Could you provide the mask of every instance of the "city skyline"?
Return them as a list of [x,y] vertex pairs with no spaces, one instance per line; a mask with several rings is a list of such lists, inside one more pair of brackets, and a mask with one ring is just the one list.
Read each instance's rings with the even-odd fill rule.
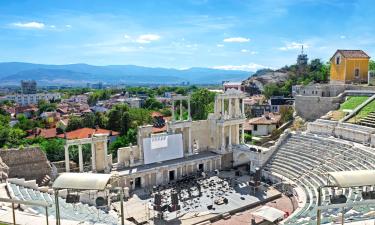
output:
[[369,0],[347,1],[313,1],[309,0],[301,1],[212,1],[208,0],[131,2],[103,1],[66,1],[62,2],[26,0],[24,1],[1,1],[0,6],[0,29],[2,34],[0,38],[0,61],[5,62],[16,61],[47,64],[85,63],[95,65],[133,65],[182,69],[193,67],[201,67],[255,71],[262,68],[277,68],[294,63],[303,45],[310,59],[317,58],[327,61],[336,49],[363,49],[371,56],[375,50],[372,35],[375,18],[372,14],[375,8]]

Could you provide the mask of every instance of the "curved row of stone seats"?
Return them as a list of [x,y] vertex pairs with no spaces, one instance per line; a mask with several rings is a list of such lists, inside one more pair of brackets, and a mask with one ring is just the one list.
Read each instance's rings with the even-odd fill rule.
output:
[[[74,220],[72,221],[88,222],[93,224],[98,223],[113,225],[118,224],[118,219],[117,214],[113,213],[107,213],[95,207],[80,203],[74,204],[66,203],[65,199],[58,197],[59,201],[61,219]],[[49,216],[54,217],[56,212],[55,201],[55,196],[47,193],[17,185],[12,183],[8,183],[8,189],[11,195],[11,197],[20,200],[28,201],[33,200],[46,202],[51,204],[53,206],[48,208],[48,212]],[[45,215],[45,209],[37,206],[27,207],[23,206],[22,208],[31,212]]]
[[[280,146],[264,168],[265,173],[270,174],[276,174],[278,178],[284,178],[295,182],[295,184],[305,192],[306,198],[306,203],[299,211],[295,213],[287,220],[285,224],[316,224],[316,210],[318,197],[317,188],[320,186],[325,185],[327,180],[326,173],[332,171],[341,171],[371,169],[375,169],[375,150],[365,146],[348,142],[331,137],[324,137],[309,133],[292,133]],[[346,217],[351,220],[362,219],[366,218],[365,214],[375,210],[375,205],[363,207],[353,207],[345,210]],[[342,193],[347,196],[348,202],[362,201],[361,189],[344,188]],[[337,219],[337,215],[342,211],[339,209],[322,210],[322,223],[328,223]],[[322,192],[322,205],[326,205],[330,204],[330,196],[333,193],[331,189],[325,188]]]
[[307,124],[307,131],[311,133],[318,134],[322,136],[333,136],[340,139],[347,140],[359,143],[364,145],[368,145],[375,146],[375,128],[371,127],[354,124],[342,122],[338,122],[321,119],[315,121]]

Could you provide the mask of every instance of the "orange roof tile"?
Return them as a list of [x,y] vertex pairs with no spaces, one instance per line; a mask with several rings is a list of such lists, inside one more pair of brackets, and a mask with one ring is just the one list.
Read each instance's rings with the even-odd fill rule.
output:
[[31,135],[27,137],[29,139],[37,137],[43,137],[48,139],[49,138],[53,138],[57,136],[57,133],[56,128],[52,128],[48,129],[37,128],[36,131],[36,133],[32,134]]
[[163,116],[160,112],[156,111],[154,111],[151,113],[151,117],[156,117]]
[[[72,139],[79,139],[86,138],[90,137],[95,134],[108,134],[108,136],[111,132],[111,130],[103,129],[102,129],[83,128],[79,129],[72,131],[66,133],[66,138],[71,140]],[[119,132],[113,131],[112,130],[112,135],[115,136],[119,135]],[[65,137],[64,133],[57,136],[63,138]]]
[[259,117],[253,118],[248,121],[248,124],[265,125],[276,124],[280,122],[281,116],[282,115],[276,114],[270,113],[270,114]]

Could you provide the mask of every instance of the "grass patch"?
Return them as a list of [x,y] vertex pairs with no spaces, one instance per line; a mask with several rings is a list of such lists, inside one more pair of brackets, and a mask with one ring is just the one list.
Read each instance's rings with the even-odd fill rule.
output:
[[374,100],[372,101],[359,111],[354,117],[349,120],[349,122],[354,122],[354,123],[359,121],[361,119],[367,116],[369,113],[374,112],[375,112],[375,102]]
[[368,99],[370,97],[364,96],[349,96],[347,100],[343,103],[340,106],[340,110],[353,110]]

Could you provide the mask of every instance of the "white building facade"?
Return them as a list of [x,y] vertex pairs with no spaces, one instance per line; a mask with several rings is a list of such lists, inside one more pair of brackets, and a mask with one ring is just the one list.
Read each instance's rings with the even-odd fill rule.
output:
[[61,97],[60,93],[39,93],[35,94],[18,94],[10,95],[6,96],[6,99],[14,102],[20,105],[26,105],[37,104],[40,100],[44,100],[49,101],[54,100],[61,99]]

